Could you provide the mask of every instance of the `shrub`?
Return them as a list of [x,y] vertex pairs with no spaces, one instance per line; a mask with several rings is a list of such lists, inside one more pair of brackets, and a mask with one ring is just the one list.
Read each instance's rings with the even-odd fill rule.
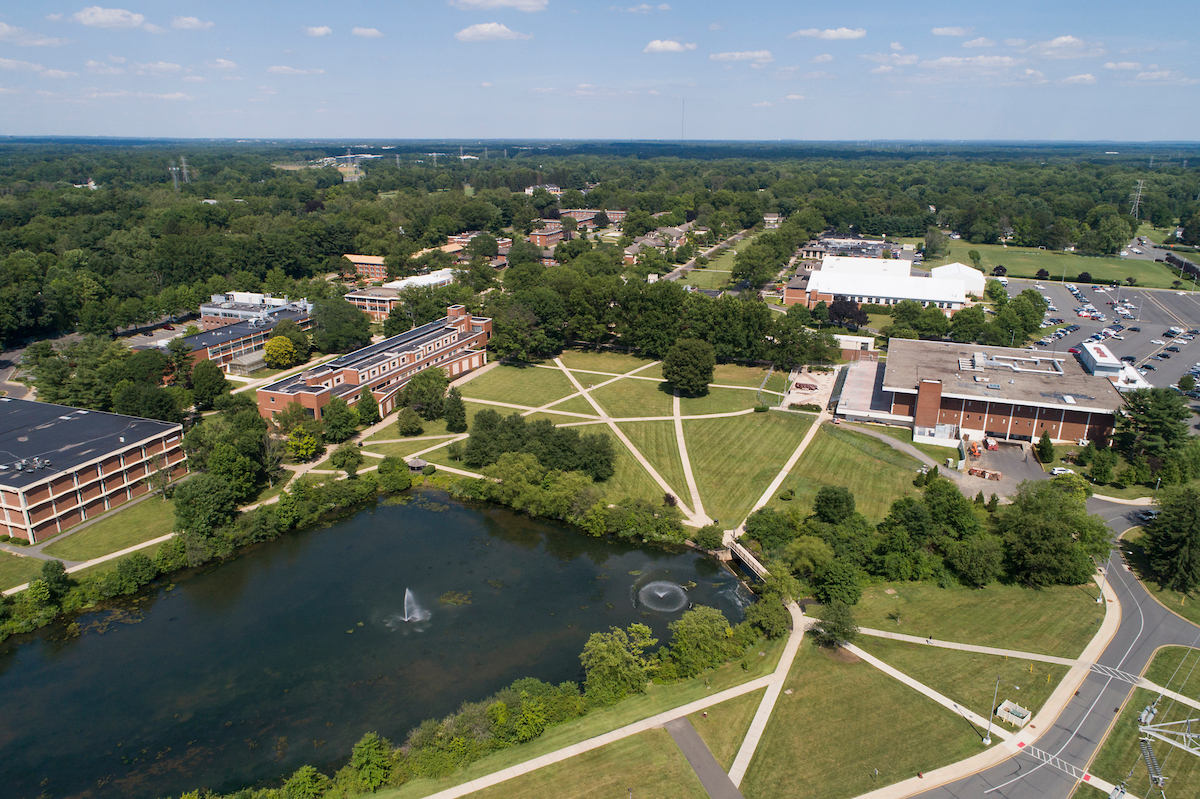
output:
[[711,551],[719,549],[723,546],[723,531],[717,524],[709,524],[698,529],[692,536],[694,543],[703,549]]
[[422,474],[425,476],[429,476],[435,474],[438,468],[432,463],[428,463],[422,470]]

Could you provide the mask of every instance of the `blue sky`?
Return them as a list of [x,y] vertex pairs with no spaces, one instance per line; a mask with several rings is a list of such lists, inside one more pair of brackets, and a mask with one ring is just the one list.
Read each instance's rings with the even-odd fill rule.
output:
[[1187,37],[1200,35],[1200,3],[1159,0],[1141,4],[1100,2],[919,3],[691,2],[611,4],[570,0],[417,0],[138,2],[114,7],[0,0],[0,134],[280,138],[425,138],[780,139],[824,140],[965,139],[1195,140],[1200,125],[1200,49]]

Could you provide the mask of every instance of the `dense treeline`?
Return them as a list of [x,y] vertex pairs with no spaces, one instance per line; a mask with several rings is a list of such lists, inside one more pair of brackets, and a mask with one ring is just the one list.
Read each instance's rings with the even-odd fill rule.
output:
[[[1023,161],[999,152],[967,161],[960,156],[920,159],[920,147],[893,158],[850,147],[841,158],[825,150],[700,148],[696,158],[600,156],[605,147],[575,147],[576,155],[514,149],[514,159],[441,160],[436,167],[412,148],[398,148],[399,165],[391,156],[364,162],[364,179],[345,185],[334,168],[283,170],[271,163],[297,164],[341,150],[205,146],[125,148],[62,144],[4,146],[8,164],[0,164],[0,332],[6,342],[77,328],[99,334],[187,310],[213,292],[235,289],[328,296],[330,284],[309,279],[340,268],[339,257],[348,251],[387,256],[401,273],[414,267],[408,256],[459,231],[524,232],[564,207],[625,208],[638,216],[666,213],[668,222],[689,220],[722,236],[756,224],[767,211],[798,219],[741,259],[752,274],[778,259],[779,241],[826,227],[869,234],[920,235],[932,221],[978,243],[994,241],[1010,228],[1018,245],[1056,247],[1072,241],[1087,251],[1108,252],[1132,230],[1127,194],[1145,170],[1128,163],[1101,164],[1062,157]],[[1192,221],[1200,209],[1197,171],[1172,163],[1151,173],[1141,216],[1160,225]],[[173,191],[167,163],[185,153],[189,159],[189,181]],[[562,197],[522,191],[536,183],[556,183],[566,191]],[[576,239],[563,255],[589,256]],[[99,189],[74,188],[92,178]],[[771,155],[718,158],[757,152]]]

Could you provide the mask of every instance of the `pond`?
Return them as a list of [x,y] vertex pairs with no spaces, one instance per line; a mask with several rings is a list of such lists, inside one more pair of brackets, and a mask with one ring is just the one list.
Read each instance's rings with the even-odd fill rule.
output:
[[161,797],[201,787],[222,791],[274,782],[306,762],[332,773],[363,733],[374,730],[399,742],[421,719],[447,715],[464,700],[478,700],[522,676],[556,682],[582,679],[578,656],[591,632],[643,621],[664,641],[668,625],[692,603],[717,606],[736,624],[750,596],[732,574],[697,553],[665,551],[588,538],[564,526],[528,519],[502,508],[463,504],[427,489],[407,504],[374,505],[339,521],[265,544],[109,609],[80,616],[81,635],[71,639],[60,626],[8,640],[0,656],[0,779],[5,797]]

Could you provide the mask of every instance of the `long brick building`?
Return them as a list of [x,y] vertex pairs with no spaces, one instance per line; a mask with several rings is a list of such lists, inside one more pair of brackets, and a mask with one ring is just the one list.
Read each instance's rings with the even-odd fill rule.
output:
[[260,414],[268,420],[293,402],[299,403],[312,417],[321,418],[321,409],[335,397],[340,397],[352,406],[358,402],[363,388],[369,386],[383,416],[394,410],[398,394],[412,377],[423,370],[434,367],[443,368],[452,379],[487,363],[485,347],[491,335],[491,319],[472,316],[463,305],[448,307],[446,317],[368,346],[258,390],[257,395]]
[[157,469],[166,468],[173,479],[187,472],[182,444],[182,425],[27,400],[0,397],[0,532],[36,543],[152,490],[148,478]]

